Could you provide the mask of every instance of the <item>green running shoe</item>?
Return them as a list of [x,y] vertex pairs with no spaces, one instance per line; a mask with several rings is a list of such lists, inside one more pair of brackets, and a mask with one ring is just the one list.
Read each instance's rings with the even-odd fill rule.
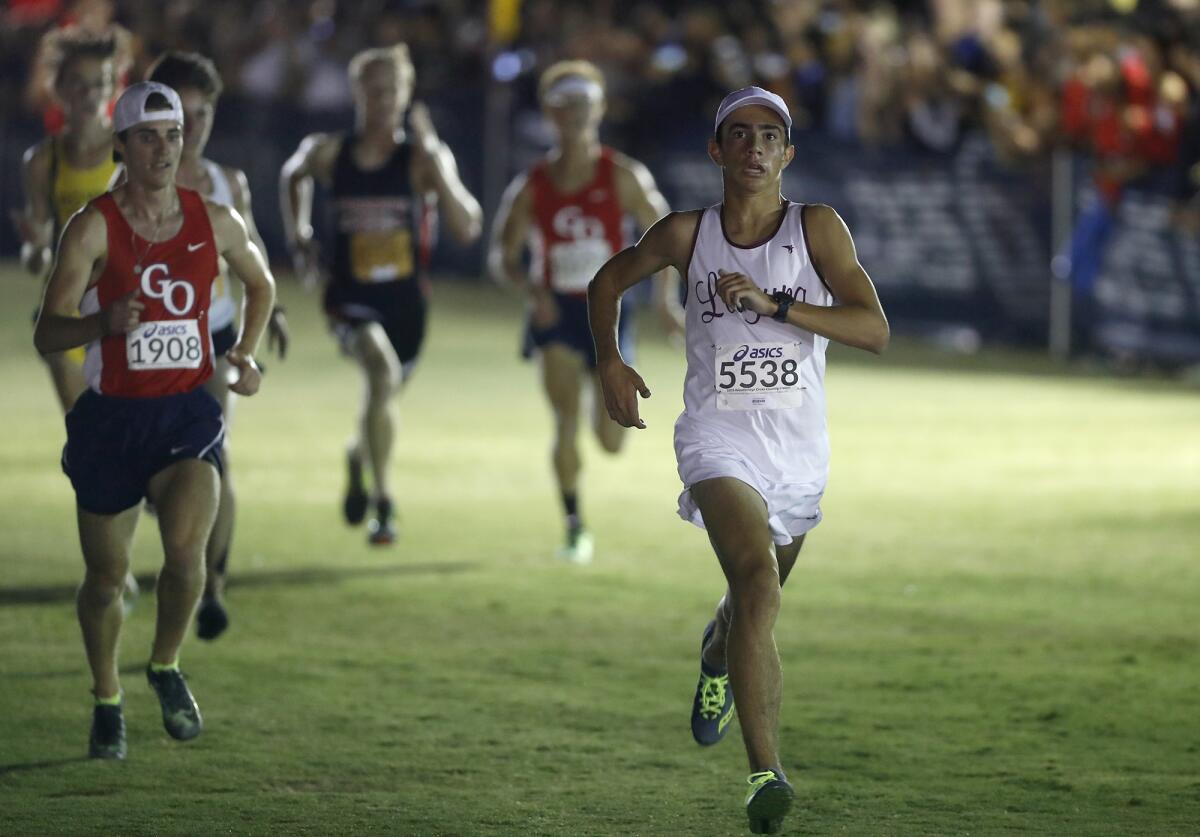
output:
[[795,795],[794,789],[787,781],[781,770],[774,769],[752,773],[747,780],[751,787],[746,800],[746,808],[751,834],[770,834],[777,833],[781,830],[784,817],[790,809]]
[[189,740],[199,735],[203,727],[202,719],[197,705],[189,689],[182,673],[176,669],[154,672],[148,664],[146,672],[148,681],[156,693],[160,702],[164,727],[170,736],[178,740]]
[[734,700],[732,690],[729,686],[727,671],[712,668],[704,661],[703,652],[715,629],[715,621],[708,624],[703,634],[701,646],[700,676],[694,697],[691,719],[692,734],[696,742],[702,746],[711,746],[722,740],[734,714]]
[[89,738],[89,757],[98,759],[123,760],[126,756],[126,731],[121,704],[95,704],[92,725]]

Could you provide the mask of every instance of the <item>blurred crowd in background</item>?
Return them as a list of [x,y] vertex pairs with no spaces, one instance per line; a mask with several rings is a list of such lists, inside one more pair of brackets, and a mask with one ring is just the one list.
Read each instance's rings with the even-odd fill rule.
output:
[[[53,109],[48,84],[54,49],[44,34],[64,26],[121,31],[125,72],[135,78],[165,48],[195,50],[215,60],[230,95],[264,103],[286,102],[309,114],[344,113],[350,100],[345,64],[354,52],[364,47],[407,42],[417,68],[417,97],[426,98],[491,84],[512,84],[517,107],[533,111],[537,72],[561,57],[587,58],[602,67],[609,82],[609,136],[635,156],[692,136],[726,91],[755,82],[778,92],[792,105],[798,130],[869,148],[899,144],[936,153],[952,152],[971,129],[985,129],[999,154],[1017,164],[1064,143],[1095,155],[1104,194],[1115,198],[1122,183],[1156,169],[1174,169],[1181,207],[1194,205],[1200,182],[1200,0],[734,0],[722,3],[620,0],[527,0],[523,2],[388,0],[163,0],[9,0],[2,29],[4,119]],[[517,18],[515,27],[496,21],[506,8]]]

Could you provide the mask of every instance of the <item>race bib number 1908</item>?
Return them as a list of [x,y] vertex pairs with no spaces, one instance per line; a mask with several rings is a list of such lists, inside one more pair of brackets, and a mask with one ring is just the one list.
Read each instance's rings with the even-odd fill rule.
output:
[[731,410],[786,409],[803,405],[803,387],[800,374],[801,357],[801,344],[797,342],[782,343],[758,343],[715,346],[715,363],[716,398],[718,410]]
[[126,353],[128,369],[138,371],[169,369],[196,369],[200,367],[203,356],[203,348],[197,320],[146,321],[127,334]]

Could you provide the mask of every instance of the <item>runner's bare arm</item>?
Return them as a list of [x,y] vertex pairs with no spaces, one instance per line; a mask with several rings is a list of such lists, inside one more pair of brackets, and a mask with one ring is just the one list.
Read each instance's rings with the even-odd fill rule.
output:
[[597,366],[609,415],[622,426],[644,428],[644,423],[638,413],[637,394],[647,399],[651,392],[637,372],[623,362],[618,346],[617,331],[620,298],[625,291],[646,277],[670,266],[684,274],[699,217],[698,211],[669,214],[650,227],[637,244],[620,252],[609,259],[588,286],[589,319],[597,354]]
[[34,337],[34,345],[40,353],[47,354],[65,350],[86,344],[109,334],[126,333],[136,327],[144,304],[137,300],[138,291],[125,295],[103,310],[85,317],[78,317],[79,306],[96,273],[96,268],[105,257],[107,248],[107,226],[101,212],[86,206],[71,218],[64,230],[55,263],[45,290]]
[[12,218],[22,242],[21,261],[25,269],[37,276],[42,276],[52,261],[53,212],[50,202],[51,183],[50,140],[45,140],[29,148],[23,157],[22,174],[25,202],[24,210],[13,210]]
[[225,355],[240,371],[238,381],[230,385],[232,391],[245,395],[251,395],[258,390],[260,374],[253,357],[270,316],[275,296],[275,282],[260,250],[250,239],[245,223],[237,211],[207,201],[206,205],[219,252],[224,257],[232,272],[244,284],[245,302],[241,334],[238,341]]
[[532,199],[527,176],[523,174],[515,178],[505,191],[494,219],[492,240],[489,247],[488,265],[489,271],[496,282],[524,289],[529,283],[528,276],[521,263],[521,256],[527,244],[532,217]]
[[[844,344],[880,354],[885,350],[890,338],[890,330],[873,284],[858,260],[852,238],[842,219],[831,207],[811,204],[805,211],[804,219],[810,252],[815,268],[834,296],[836,305],[820,306],[798,301],[792,304],[787,315],[787,323]],[[717,291],[731,311],[740,306],[771,317],[779,305],[763,292],[753,278],[739,273],[727,273],[718,278]]]
[[410,118],[416,151],[412,159],[414,187],[421,192],[436,194],[439,210],[444,216],[448,228],[457,241],[465,245],[478,239],[482,231],[482,210],[478,202],[461,181],[455,159],[448,146],[438,137],[427,108],[423,103],[415,102],[410,109]]
[[[228,180],[232,186],[234,205],[242,217],[251,240],[258,248],[265,262],[269,264],[266,247],[257,228],[251,205],[251,195],[247,178],[242,170],[231,167],[224,167]],[[277,304],[272,306],[271,316],[268,322],[268,347],[277,349],[280,359],[285,358],[290,340],[290,335],[283,307]]]
[[[640,229],[647,230],[670,211],[669,205],[657,186],[653,177],[645,165],[618,152],[615,156],[619,197],[622,207],[633,215]],[[668,268],[656,274],[654,287],[656,308],[663,327],[668,334],[681,333],[683,329],[683,315],[678,300],[678,273]]]
[[287,244],[298,275],[303,279],[314,279],[317,268],[315,246],[313,241],[312,210],[314,180],[327,187],[332,179],[333,168],[343,140],[339,135],[311,134],[305,138],[297,149],[282,167],[280,178],[280,204]]

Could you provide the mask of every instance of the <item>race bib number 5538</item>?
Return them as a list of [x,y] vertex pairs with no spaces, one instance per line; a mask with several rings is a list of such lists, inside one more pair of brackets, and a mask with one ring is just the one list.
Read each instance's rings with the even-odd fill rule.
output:
[[803,387],[800,374],[801,344],[797,342],[781,343],[758,343],[715,346],[715,375],[717,408],[723,410],[787,409],[801,406],[803,402]]
[[200,367],[203,356],[203,348],[197,320],[146,321],[127,334],[126,353],[128,369],[138,371],[169,369],[196,369]]

